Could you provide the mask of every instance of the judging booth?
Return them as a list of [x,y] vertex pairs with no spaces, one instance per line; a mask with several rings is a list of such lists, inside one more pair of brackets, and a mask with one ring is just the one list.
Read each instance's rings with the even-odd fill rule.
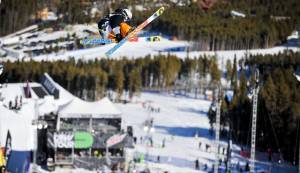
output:
[[48,138],[48,148],[53,149],[54,155],[54,160],[56,165],[73,165],[80,167],[91,169],[97,169],[107,163],[107,160],[105,156],[109,156],[110,160],[110,164],[116,164],[124,162],[124,147],[128,146],[129,137],[127,136],[117,144],[110,147],[107,154],[106,145],[107,140],[112,136],[118,134],[125,134],[121,132],[121,113],[112,103],[108,98],[103,98],[102,100],[94,102],[87,102],[75,97],[70,102],[58,108],[58,113],[56,130],[47,134]]

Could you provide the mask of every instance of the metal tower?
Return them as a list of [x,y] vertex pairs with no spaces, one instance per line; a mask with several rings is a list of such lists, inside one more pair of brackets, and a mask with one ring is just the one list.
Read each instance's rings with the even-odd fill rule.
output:
[[218,95],[217,102],[216,117],[216,121],[215,138],[215,153],[216,155],[214,169],[214,173],[218,173],[219,157],[219,149],[220,133],[220,124],[221,110],[222,96],[221,92],[222,92],[220,88],[219,87],[218,92],[217,97]]
[[255,77],[256,81],[256,83],[253,92],[253,103],[252,118],[252,122],[251,139],[251,156],[250,173],[254,173],[255,169],[255,153],[256,139],[256,135],[257,117],[257,104],[258,100],[259,86],[258,84],[259,80],[259,73],[257,69]]

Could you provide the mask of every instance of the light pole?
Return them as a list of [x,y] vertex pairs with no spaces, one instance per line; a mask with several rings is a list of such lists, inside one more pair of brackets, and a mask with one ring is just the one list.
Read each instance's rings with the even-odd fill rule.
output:
[[[300,141],[299,143],[299,153],[298,166],[298,172],[300,173]],[[300,76],[298,76],[298,75],[294,73],[294,75],[296,78],[299,83],[300,81]],[[300,33],[298,33],[299,41],[300,39]],[[299,47],[300,49],[300,44]],[[297,140],[296,143],[297,145]],[[299,122],[298,121],[298,123],[299,123]]]
[[[226,115],[229,116],[229,125],[228,138],[227,155],[227,162],[225,171],[226,173],[231,171],[231,157],[232,141],[232,130],[233,126],[232,121],[232,114],[231,112],[227,112]],[[226,94],[226,101],[228,105],[232,100],[233,96],[233,92],[231,92],[227,91]]]
[[[4,65],[0,64],[0,78],[1,76],[1,75],[3,72],[4,67],[2,66]],[[0,100],[2,96],[2,92],[0,87]],[[1,134],[0,136],[0,147],[1,145]],[[0,135],[1,133],[1,126],[0,128]],[[1,2],[1,0],[0,0],[0,4]],[[2,85],[1,82],[0,85]],[[0,123],[0,125],[1,125],[1,124]]]

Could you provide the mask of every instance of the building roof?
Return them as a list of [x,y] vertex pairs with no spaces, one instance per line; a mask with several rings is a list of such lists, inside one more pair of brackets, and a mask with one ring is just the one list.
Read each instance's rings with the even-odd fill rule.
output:
[[81,118],[85,117],[100,118],[119,118],[121,117],[121,113],[113,104],[108,98],[104,98],[98,101],[94,102],[87,102],[75,97],[72,101],[65,105],[59,107],[58,112],[59,116],[62,118]]

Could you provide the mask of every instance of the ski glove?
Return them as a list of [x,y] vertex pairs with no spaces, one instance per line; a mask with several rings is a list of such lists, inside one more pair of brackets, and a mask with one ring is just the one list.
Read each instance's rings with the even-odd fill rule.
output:
[[121,34],[116,34],[115,37],[116,41],[119,42],[123,39],[122,38]]
[[128,33],[128,34],[135,30],[137,28],[135,27],[131,27]]

